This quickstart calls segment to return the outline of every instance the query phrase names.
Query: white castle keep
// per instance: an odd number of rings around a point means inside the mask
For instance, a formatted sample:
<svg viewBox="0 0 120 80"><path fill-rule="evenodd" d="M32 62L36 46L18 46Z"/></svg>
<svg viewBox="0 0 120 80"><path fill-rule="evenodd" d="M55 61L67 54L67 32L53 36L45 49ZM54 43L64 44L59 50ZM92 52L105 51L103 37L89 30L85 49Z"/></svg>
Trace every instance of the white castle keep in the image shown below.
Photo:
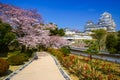
<svg viewBox="0 0 120 80"><path fill-rule="evenodd" d="M91 21L88 21L85 26L85 32L88 33L89 33L93 30L100 29L104 29L108 31L109 32L115 32L116 31L115 28L116 30L116 25L113 19L112 20L112 15L110 13L106 12L104 12L101 16L97 24L95 24Z"/></svg>
<svg viewBox="0 0 120 80"><path fill-rule="evenodd" d="M112 15L110 13L106 12L104 12L101 16L97 24L96 24L92 21L88 21L85 25L85 31L83 32L77 32L70 30L67 28L63 29L65 30L65 34L64 38L66 39L73 40L80 39L84 39L91 40L92 38L93 37L89 35L92 33L92 30L103 29L108 31L106 32L116 32L115 28L116 30L116 25L113 19L112 20Z"/></svg>

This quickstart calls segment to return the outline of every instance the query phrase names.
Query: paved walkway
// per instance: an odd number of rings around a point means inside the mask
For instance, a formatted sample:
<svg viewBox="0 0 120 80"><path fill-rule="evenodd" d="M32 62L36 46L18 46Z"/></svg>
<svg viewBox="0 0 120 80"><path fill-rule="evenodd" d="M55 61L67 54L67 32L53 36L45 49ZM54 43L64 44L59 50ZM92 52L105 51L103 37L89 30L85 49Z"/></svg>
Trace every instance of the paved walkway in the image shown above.
<svg viewBox="0 0 120 80"><path fill-rule="evenodd" d="M47 53L45 52L39 52L38 55L39 56L37 60L34 61L21 71L17 74L10 79L12 80L65 80L61 73L60 72L52 57Z"/></svg>

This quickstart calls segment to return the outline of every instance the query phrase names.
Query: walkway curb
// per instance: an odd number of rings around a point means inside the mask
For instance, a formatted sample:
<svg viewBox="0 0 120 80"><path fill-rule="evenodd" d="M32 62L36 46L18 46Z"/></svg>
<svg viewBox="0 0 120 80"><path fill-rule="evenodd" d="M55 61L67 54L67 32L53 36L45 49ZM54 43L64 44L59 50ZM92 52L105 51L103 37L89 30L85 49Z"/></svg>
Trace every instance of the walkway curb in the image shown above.
<svg viewBox="0 0 120 80"><path fill-rule="evenodd" d="M53 55L51 55L55 62L55 63L57 66L59 70L65 79L66 80L72 80L68 74L64 71L59 62Z"/></svg>
<svg viewBox="0 0 120 80"><path fill-rule="evenodd" d="M49 54L50 55L52 60L53 60L53 62L56 66L56 70L57 68L59 72L63 78L63 79L68 80L72 80L66 72L64 71L59 62L55 57ZM5 78L2 80L9 80L13 78L11 77L14 77L16 75L22 70L26 67L32 62L33 62L33 61L35 57L33 55L33 58L29 61L23 65L18 69L9 75Z"/></svg>

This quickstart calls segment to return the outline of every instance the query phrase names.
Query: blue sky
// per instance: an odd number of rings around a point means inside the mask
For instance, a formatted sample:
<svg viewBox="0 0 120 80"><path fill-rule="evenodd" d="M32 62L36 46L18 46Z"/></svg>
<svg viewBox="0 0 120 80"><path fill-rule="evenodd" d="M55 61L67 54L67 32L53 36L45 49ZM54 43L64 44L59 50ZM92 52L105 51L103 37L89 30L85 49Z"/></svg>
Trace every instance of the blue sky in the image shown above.
<svg viewBox="0 0 120 80"><path fill-rule="evenodd" d="M112 14L113 18L117 25L116 30L120 30L120 0L0 0L3 3L11 4L17 6L21 7L26 9L33 8L37 9L42 16L45 23L51 22L55 23L61 28L67 27L73 29L77 29L81 31L84 31L84 26L87 21L90 20L94 21L96 23L98 22L98 18L99 20L101 14L106 11Z"/></svg>

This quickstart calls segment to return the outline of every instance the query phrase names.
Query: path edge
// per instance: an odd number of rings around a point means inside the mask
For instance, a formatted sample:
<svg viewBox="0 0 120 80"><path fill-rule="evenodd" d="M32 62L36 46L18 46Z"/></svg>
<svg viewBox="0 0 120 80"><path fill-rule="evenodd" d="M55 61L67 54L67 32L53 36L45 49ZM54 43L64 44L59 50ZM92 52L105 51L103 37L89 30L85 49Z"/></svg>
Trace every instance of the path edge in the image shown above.
<svg viewBox="0 0 120 80"><path fill-rule="evenodd" d="M50 54L58 68L60 72L63 76L65 79L66 80L72 80L68 74L66 72L61 66L59 61L52 55Z"/></svg>

